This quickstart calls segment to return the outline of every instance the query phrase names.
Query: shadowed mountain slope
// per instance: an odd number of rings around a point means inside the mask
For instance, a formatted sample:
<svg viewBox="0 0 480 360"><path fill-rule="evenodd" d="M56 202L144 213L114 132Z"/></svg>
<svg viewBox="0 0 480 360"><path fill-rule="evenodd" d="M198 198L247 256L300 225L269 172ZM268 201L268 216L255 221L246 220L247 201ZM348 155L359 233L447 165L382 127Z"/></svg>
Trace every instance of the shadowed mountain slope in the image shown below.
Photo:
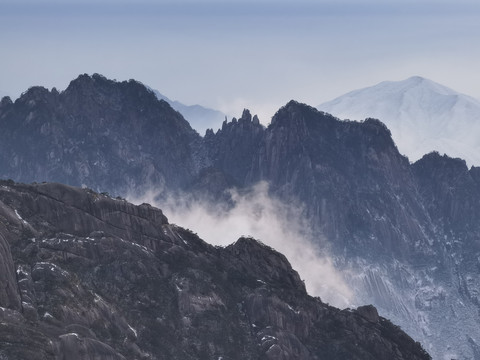
<svg viewBox="0 0 480 360"><path fill-rule="evenodd" d="M39 181L55 181L78 186L83 185L103 191L112 191L118 194L136 190L141 186L166 186L172 189L187 184L197 171L196 167L203 157L199 145L200 137L183 117L141 84L134 81L118 83L97 75L82 75L72 81L67 89L60 93L40 87L31 88L13 103L4 98L0 107L0 176L26 182ZM176 164L173 170L170 164Z"/></svg>
<svg viewBox="0 0 480 360"><path fill-rule="evenodd" d="M191 232L169 223L161 211L146 204L138 206L87 190L56 184L26 185L0 182L0 255L3 268L0 281L0 357L9 359L220 359L430 359L421 347L397 327L378 315L375 307L367 306L352 310L339 310L307 295L303 283L283 255L251 238L242 238L226 248L217 248L207 244Z"/></svg>
<svg viewBox="0 0 480 360"><path fill-rule="evenodd" d="M480 165L480 157L478 135L480 131L480 101L464 94L459 93L435 82L418 76L414 76L402 81L386 81L373 86L353 91L316 107L344 119L363 119L369 117L374 117L382 120L390 129L401 153L406 155L413 161L419 160L424 154L434 151L465 159L469 165Z"/></svg>
<svg viewBox="0 0 480 360"><path fill-rule="evenodd" d="M373 303L382 314L399 324L437 358L475 358L478 349L480 284L477 280L480 231L480 168L467 168L464 161L432 152L413 164L399 153L387 127L380 120L343 121L306 105L291 101L280 109L266 129L247 109L240 118L223 124L217 132L210 131L202 138L166 102L158 100L152 92L135 81L118 83L96 75L82 75L61 93L33 87L14 103L5 97L0 104L0 176L18 181L56 181L124 196L148 190L163 191L167 196L177 193L212 199L231 205L233 201L226 190L233 187L246 192L260 181L269 184L270 194L288 206L300 206L311 241L319 251L330 255L337 269L343 271L358 304ZM10 291L3 296L13 304L20 300Z"/></svg>

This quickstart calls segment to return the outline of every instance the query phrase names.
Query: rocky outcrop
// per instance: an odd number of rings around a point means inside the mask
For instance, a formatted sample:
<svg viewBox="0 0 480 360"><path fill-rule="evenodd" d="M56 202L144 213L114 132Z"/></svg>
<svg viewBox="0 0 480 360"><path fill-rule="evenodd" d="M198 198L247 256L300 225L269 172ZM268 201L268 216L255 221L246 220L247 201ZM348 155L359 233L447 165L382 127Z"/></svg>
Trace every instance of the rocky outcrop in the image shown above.
<svg viewBox="0 0 480 360"><path fill-rule="evenodd" d="M5 100L0 109L0 177L26 182L39 181L55 181L78 186L83 185L103 191L119 194L138 191L143 186L167 187L173 189L186 185L199 171L198 167L206 157L200 144L201 139L184 118L165 102L156 98L155 94L136 81L115 82L96 74L92 76L82 75L72 81L66 90L60 93L55 90L50 91L41 87L32 87L12 104Z"/></svg>
<svg viewBox="0 0 480 360"><path fill-rule="evenodd" d="M275 114L256 151L245 184L250 185L262 180L268 182L275 193L287 201L293 197L300 200L305 207L305 214L316 231L326 237L336 253L343 253L348 258L359 255L363 258L393 257L397 259L411 258L420 252L429 252L431 248L427 241L425 231L430 228L430 220L423 210L408 160L399 154L387 128L378 120L368 119L362 123L342 121L303 104L292 101ZM419 243L416 249L411 246L415 243Z"/></svg>
<svg viewBox="0 0 480 360"><path fill-rule="evenodd" d="M0 289L3 289L0 293L0 306L15 309L20 309L20 299L12 257L10 252L10 248L4 237L0 234Z"/></svg>
<svg viewBox="0 0 480 360"><path fill-rule="evenodd" d="M2 181L0 188L2 227L0 231L2 242L2 265L6 274L17 273L16 277L6 277L9 286L0 288L0 357L8 359L231 359L379 359L430 359L418 344L386 320L378 316L372 307L341 311L307 295L302 281L283 255L253 239L243 238L223 249L208 245L191 232L169 223L160 210L147 205L135 206L121 199L115 199L87 190L56 184L21 185Z"/></svg>
<svg viewBox="0 0 480 360"><path fill-rule="evenodd" d="M476 220L480 219L480 184L478 176L478 168L472 167L469 171L464 160L451 158L445 155L442 156L438 153L434 152L426 155L412 166L423 199L429 214L435 222L444 226L443 231L462 237L476 236L480 230L480 223Z"/></svg>
<svg viewBox="0 0 480 360"><path fill-rule="evenodd" d="M252 117L248 110L244 110L242 115L238 120L234 118L231 122L224 121L221 129L214 134L213 131L208 131L205 136L204 142L212 162L213 166L221 170L235 181L237 185L244 186L246 177L252 166L260 142L265 132L264 127L260 124L256 115Z"/></svg>
<svg viewBox="0 0 480 360"><path fill-rule="evenodd" d="M5 97L0 104L0 177L29 182L46 180L78 185L125 196L148 188L167 191L167 196L177 191L194 195L199 198L231 205L235 201L227 190L236 186L244 194L259 181L268 183L270 192L287 204L298 204L313 242L331 255L337 269L344 270L359 302L375 304L380 313L400 324L438 356L473 358L478 352L474 338L480 338L479 326L480 283L477 279L479 263L480 169L468 169L462 160L431 153L413 165L398 152L389 131L379 120L367 119L363 122L341 121L306 105L291 101L278 111L266 129L246 109L239 120L226 121L218 132L208 131L203 139L191 129L185 120L140 83L133 81L115 82L98 75L82 75L61 92L34 86L14 102ZM149 225L152 220L124 218L125 210L120 203L106 215L101 213L75 220L73 228L68 219L75 215L76 207L52 210L52 217L47 223L30 224L47 207L53 209L44 197L21 199L30 205L24 209L8 204L2 215L11 225L16 221L34 239L39 225L47 235L50 223L52 238L58 231L73 234L84 226L97 226L100 218L107 233L125 238L125 232L135 241L156 251L160 245L153 239L163 235ZM34 291L29 276L18 288L11 287L14 272L5 270L0 277L0 284L12 290L0 300L2 304L15 304L20 308L19 293L32 298ZM82 211L91 211L89 197L80 191L68 193ZM12 253L16 248L0 250L5 265L24 253ZM186 311L198 305L185 302L181 307ZM22 245L21 234L8 242ZM38 185L38 191L54 191L47 185ZM82 246L77 251L83 256L91 251ZM102 195L96 195L99 203L106 201ZM30 216L29 225L20 220Z"/></svg>
<svg viewBox="0 0 480 360"><path fill-rule="evenodd" d="M329 247L338 268L346 270L348 281L358 300L375 303L382 314L387 314L417 338L422 340L433 354L440 358L448 354L453 358L473 358L477 344L466 340L468 334L477 332L480 284L477 280L479 250L478 246L480 207L479 172L477 168L468 169L464 161L430 153L413 165L399 153L388 130L379 120L367 119L362 122L342 121L303 104L292 101L278 111L261 137L258 147L249 158L250 167L242 186L249 186L259 181L268 181L272 192L287 203L300 201L306 219L316 235L314 241L327 238L321 245ZM215 136L226 136L220 132Z"/></svg>

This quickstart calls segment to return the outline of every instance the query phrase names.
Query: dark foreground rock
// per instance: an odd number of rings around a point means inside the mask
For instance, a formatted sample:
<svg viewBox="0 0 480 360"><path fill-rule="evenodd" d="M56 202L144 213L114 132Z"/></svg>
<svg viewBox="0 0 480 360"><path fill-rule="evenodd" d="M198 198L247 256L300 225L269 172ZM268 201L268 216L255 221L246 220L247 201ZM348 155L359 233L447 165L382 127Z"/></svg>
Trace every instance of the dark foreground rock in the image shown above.
<svg viewBox="0 0 480 360"><path fill-rule="evenodd" d="M238 120L226 121L218 132L208 131L203 138L193 130L185 119L146 87L134 80L119 82L95 74L78 76L63 92L34 86L13 102L8 97L0 100L0 177L20 182L59 182L128 197L152 192L183 200L187 198L225 208L236 205L231 190L245 195L260 182L268 184L269 194L290 208L301 208L305 226L317 251L329 253L338 270L342 271L358 303L374 304L381 315L391 319L424 345L435 358L480 359L479 345L475 339L480 339L480 283L478 275L480 250L480 167L468 169L463 161L432 152L413 164L398 152L389 131L379 120L343 121L293 100L277 111L267 129L246 109ZM15 276L7 250L1 246L0 288L4 289L1 301L10 308L22 308L22 300L14 290ZM41 234L55 238L59 230L73 227L68 216L60 215ZM90 226L95 228L96 214L73 226L76 230ZM109 222L124 219L118 211L109 216ZM156 234L141 239L156 246ZM125 238L118 229L112 226L108 233ZM30 202L37 213L44 210L35 200ZM143 222L134 226L150 226ZM10 210L9 216L18 219Z"/></svg>
<svg viewBox="0 0 480 360"><path fill-rule="evenodd" d="M135 206L121 199L114 199L87 190L55 184L20 185L3 181L0 185L0 340L0 359L324 359L430 359L429 355L399 328L377 314L375 308L368 306L353 310L339 310L307 295L304 285L285 257L252 238L242 238L226 248L213 247L200 239L193 233L169 223L160 210L147 205Z"/></svg>

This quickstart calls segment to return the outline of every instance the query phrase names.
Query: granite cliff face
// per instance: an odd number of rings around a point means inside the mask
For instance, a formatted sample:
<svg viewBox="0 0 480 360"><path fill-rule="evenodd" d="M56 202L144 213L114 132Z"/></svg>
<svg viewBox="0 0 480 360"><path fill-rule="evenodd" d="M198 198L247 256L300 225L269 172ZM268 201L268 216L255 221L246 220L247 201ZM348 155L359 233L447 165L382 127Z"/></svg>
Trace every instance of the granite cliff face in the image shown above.
<svg viewBox="0 0 480 360"><path fill-rule="evenodd" d="M431 247L425 243L422 227L430 221L417 201L418 195L408 160L399 154L386 127L379 120L367 119L364 123L339 121L335 118L302 104L290 102L276 114L266 132L248 176L250 184L264 179L271 184L274 191L286 199L293 194L306 205L306 216L312 219L312 225L331 241L331 245L337 253L343 251L347 258L358 255L365 258L382 256L404 259L415 255L412 251L414 240L420 240L418 252L428 252Z"/></svg>
<svg viewBox="0 0 480 360"><path fill-rule="evenodd" d="M215 134L211 131L207 131L204 141L206 147L213 166L232 178L236 184L243 186L246 182L246 177L252 165L252 162L264 133L264 128L260 123L256 116L253 117L248 110L244 110L243 114L238 120L234 118L231 122L225 121L221 129Z"/></svg>
<svg viewBox="0 0 480 360"><path fill-rule="evenodd" d="M164 101L157 99L154 93L146 89L143 85L132 80L120 83L114 82L96 74L92 76L82 75L73 81L64 92L37 87L31 88L13 103L4 97L0 107L0 176L26 182L41 181L55 181L78 186L83 185L103 191L111 191L117 194L135 191L144 186L165 186L171 189L187 184L198 171L197 167L205 157L199 144L201 138L181 115L175 111Z"/></svg>
<svg viewBox="0 0 480 360"><path fill-rule="evenodd" d="M0 235L2 274L0 292L0 358L5 359L342 359L430 359L429 355L416 343L396 326L380 316L372 305L352 310L339 310L307 295L302 281L283 255L251 238L242 238L226 248L212 247L191 232L169 223L161 211L146 204L135 206L121 199L114 199L91 191L58 184L23 185L3 180L0 184Z"/></svg>
<svg viewBox="0 0 480 360"><path fill-rule="evenodd" d="M82 75L61 93L33 87L13 103L6 97L0 103L0 176L26 182L47 180L88 187L121 196L147 188L180 191L215 201L230 202L225 190L232 187L245 190L261 181L268 182L272 194L287 203L300 203L304 211L303 215L314 234L312 241L331 255L337 268L344 271L358 304L373 303L381 313L399 324L437 358L480 359L479 301L480 285L478 281L480 225L480 168L468 169L463 161L433 153L412 164L398 152L388 129L379 120L367 119L362 122L341 121L306 105L291 101L278 111L266 129L246 110L239 119L224 123L219 132L208 131L202 139L182 117L142 85L134 81L118 83L99 76ZM5 270L0 277L0 283L8 290L12 285L11 261L4 245L0 250L5 258ZM17 294L9 289L0 299L14 306L22 303Z"/></svg>
<svg viewBox="0 0 480 360"><path fill-rule="evenodd" d="M383 314L392 319L425 345L435 358L447 357L465 359L480 358L477 341L480 335L478 331L480 285L478 281L480 225L480 188L478 168L468 169L464 161L432 153L413 164L399 154L387 128L379 120L367 119L363 122L342 121L312 108L292 101L278 111L265 131L254 154L249 156L251 164L243 185L248 186L261 180L270 183L272 192L288 203L293 197L304 205L304 213L319 239L327 238L327 242L320 245L328 247L335 260L337 268L345 271L346 278L360 303L373 302ZM216 136L226 136L220 132Z"/></svg>

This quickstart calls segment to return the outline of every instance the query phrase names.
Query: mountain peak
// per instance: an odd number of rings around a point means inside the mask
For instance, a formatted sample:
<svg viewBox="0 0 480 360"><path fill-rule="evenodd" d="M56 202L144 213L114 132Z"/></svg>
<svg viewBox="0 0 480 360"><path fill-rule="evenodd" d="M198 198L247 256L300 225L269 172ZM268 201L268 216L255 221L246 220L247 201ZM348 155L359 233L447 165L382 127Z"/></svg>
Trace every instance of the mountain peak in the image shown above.
<svg viewBox="0 0 480 360"><path fill-rule="evenodd" d="M90 92L91 90L102 91L109 91L119 87L127 88L133 93L140 94L147 94L150 100L154 99L158 100L153 90L149 88L142 83L138 81L131 79L127 81L120 81L109 79L102 75L97 73L92 74L94 75L82 74L75 79L71 81L65 92L77 91L84 92Z"/></svg>
<svg viewBox="0 0 480 360"><path fill-rule="evenodd" d="M290 100L288 103L279 109L272 119L272 123L274 122L274 118L281 116L284 114L290 113L295 113L300 111L305 112L317 112L318 110L308 105L294 100Z"/></svg>
<svg viewBox="0 0 480 360"><path fill-rule="evenodd" d="M426 168L431 173L436 169L442 169L448 168L457 173L466 173L468 170L465 160L458 158L452 158L445 154L441 155L436 151L431 152L431 153L424 155L421 159L414 163L413 167L422 168Z"/></svg>
<svg viewBox="0 0 480 360"><path fill-rule="evenodd" d="M80 74L77 78L71 81L67 89L71 87L90 85L92 85L95 83L114 83L117 81L107 79L107 78L100 74L96 73L95 72L92 76L86 73L82 74Z"/></svg>
<svg viewBox="0 0 480 360"><path fill-rule="evenodd" d="M406 80L415 81L422 81L426 79L422 77L417 75L415 75L410 77Z"/></svg>
<svg viewBox="0 0 480 360"><path fill-rule="evenodd" d="M391 86L397 86L401 88L403 87L407 91L411 91L416 88L420 88L432 93L449 96L454 95L461 95L454 90L436 82L426 78L419 76L413 76L403 81L396 81L390 82Z"/></svg>
<svg viewBox="0 0 480 360"><path fill-rule="evenodd" d="M319 119L323 124L331 124L338 120L334 117L306 104L298 102L294 100L290 100L287 104L278 110L272 118L270 126L293 126L297 128L302 128L306 126L308 127L314 123L318 123Z"/></svg>
<svg viewBox="0 0 480 360"><path fill-rule="evenodd" d="M2 107L11 105L13 103L10 97L8 96L3 96L5 97L1 98L0 103L0 108Z"/></svg>
<svg viewBox="0 0 480 360"><path fill-rule="evenodd" d="M294 100L290 100L285 106L280 109L280 110L284 109L290 111L302 111L304 110L309 111L313 111L315 112L318 111L314 108L304 103L299 102Z"/></svg>
<svg viewBox="0 0 480 360"><path fill-rule="evenodd" d="M68 86L64 92L66 94L79 94L82 96L88 95L91 96L92 94L98 92L101 88L104 91L109 88L113 88L117 81L110 80L106 78L99 74L87 75L89 74L81 74L75 79L70 82Z"/></svg>
<svg viewBox="0 0 480 360"><path fill-rule="evenodd" d="M340 118L354 119L358 120L369 117L380 119L391 130L392 136L400 151L414 161L419 159L425 154L435 150L453 157L459 157L464 159L471 165L480 164L480 147L474 134L478 134L480 130L480 102L472 98L433 81L420 76L413 76L401 81L385 81L376 85L352 91L331 101L321 104L317 108Z"/></svg>
<svg viewBox="0 0 480 360"><path fill-rule="evenodd" d="M423 77L416 75L414 75L405 80L407 82L417 84L422 82L429 81L429 80Z"/></svg>
<svg viewBox="0 0 480 360"><path fill-rule="evenodd" d="M248 109L244 109L241 117L239 120L242 120L250 122L252 120L252 116L249 110Z"/></svg>

